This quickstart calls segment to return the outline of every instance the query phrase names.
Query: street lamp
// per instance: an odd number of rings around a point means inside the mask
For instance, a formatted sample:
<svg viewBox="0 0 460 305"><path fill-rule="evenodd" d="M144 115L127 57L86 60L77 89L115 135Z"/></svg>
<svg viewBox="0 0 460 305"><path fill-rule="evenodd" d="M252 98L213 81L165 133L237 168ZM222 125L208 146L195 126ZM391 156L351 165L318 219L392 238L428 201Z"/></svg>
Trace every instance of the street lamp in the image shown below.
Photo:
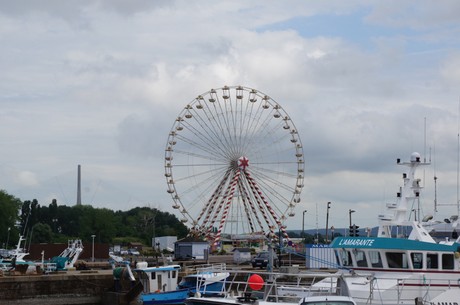
<svg viewBox="0 0 460 305"><path fill-rule="evenodd" d="M156 259L156 265L158 268L159 264L159 260L158 258L160 251L160 243L155 241L154 247ZM155 248L155 244L157 248L156 250Z"/></svg>
<svg viewBox="0 0 460 305"><path fill-rule="evenodd" d="M8 228L7 241L6 245L6 249L8 249L9 240L10 232L11 228L9 226Z"/></svg>
<svg viewBox="0 0 460 305"><path fill-rule="evenodd" d="M94 238L97 236L93 234L92 236L91 234L92 240L92 262L94 262Z"/></svg>
<svg viewBox="0 0 460 305"><path fill-rule="evenodd" d="M302 227L302 239L305 239L304 232L304 227L305 213L308 211L306 210L303 211ZM305 243L305 241L302 242Z"/></svg>
<svg viewBox="0 0 460 305"><path fill-rule="evenodd" d="M327 202L327 210L326 225L326 243L328 243L328 223L329 215L329 211L331 203L332 202Z"/></svg>
<svg viewBox="0 0 460 305"><path fill-rule="evenodd" d="M355 212L355 210L349 209L349 225L351 228L352 224L352 218L351 214Z"/></svg>

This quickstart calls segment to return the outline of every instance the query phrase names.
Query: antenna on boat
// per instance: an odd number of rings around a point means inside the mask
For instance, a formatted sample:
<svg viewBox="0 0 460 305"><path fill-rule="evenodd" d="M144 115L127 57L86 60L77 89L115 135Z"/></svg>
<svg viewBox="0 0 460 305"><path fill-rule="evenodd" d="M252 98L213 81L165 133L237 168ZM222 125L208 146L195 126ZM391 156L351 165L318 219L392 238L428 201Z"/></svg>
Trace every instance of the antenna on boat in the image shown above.
<svg viewBox="0 0 460 305"><path fill-rule="evenodd" d="M458 126L457 127L457 195L456 199L457 207L457 215L459 215L460 214L459 201L459 175L460 167L459 169L460 163L460 98L459 96L458 111L457 122Z"/></svg>
<svg viewBox="0 0 460 305"><path fill-rule="evenodd" d="M437 205L437 179L438 179L436 175L436 160L437 159L433 158L434 177L434 213L436 213L438 212ZM435 150L434 153L432 154L435 154Z"/></svg>
<svg viewBox="0 0 460 305"><path fill-rule="evenodd" d="M318 244L319 242L319 235L318 220L318 205L316 202L316 242L314 243Z"/></svg>
<svg viewBox="0 0 460 305"><path fill-rule="evenodd" d="M424 154L423 152L424 158L424 163L426 163L426 117L424 117Z"/></svg>
<svg viewBox="0 0 460 305"><path fill-rule="evenodd" d="M424 157L423 162L424 163L426 164L426 160L427 152L426 153L427 147L426 141L427 135L427 126L426 128L427 123L427 119L428 118L424 117L424 141L423 148L424 146L423 157ZM420 202L420 198L418 198L417 201L417 211L415 214L415 220L417 220L416 218L417 212L419 216L419 223L421 219ZM425 185L426 182L426 180L427 182L425 168L423 171L423 184ZM431 163L431 148L430 151L429 163ZM435 209L436 211L436 206Z"/></svg>

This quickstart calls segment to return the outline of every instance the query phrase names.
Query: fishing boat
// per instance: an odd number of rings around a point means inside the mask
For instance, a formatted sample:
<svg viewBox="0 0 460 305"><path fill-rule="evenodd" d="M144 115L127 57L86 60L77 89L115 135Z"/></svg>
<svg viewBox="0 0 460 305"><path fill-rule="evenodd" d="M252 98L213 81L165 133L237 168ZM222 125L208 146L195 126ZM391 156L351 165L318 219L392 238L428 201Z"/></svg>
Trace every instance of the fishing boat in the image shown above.
<svg viewBox="0 0 460 305"><path fill-rule="evenodd" d="M276 304L285 305L357 305L355 301L351 297L343 296L314 296L312 297L305 297L301 298L299 302L283 302L263 301L257 300L258 305L272 305ZM256 300L241 300L229 298L190 298L185 301L185 305L238 305L253 304Z"/></svg>
<svg viewBox="0 0 460 305"><path fill-rule="evenodd" d="M341 275L347 286L349 293L358 304L436 304L458 304L460 299L460 240L447 238L437 242L424 227L421 221L410 220L410 214L420 203L420 197L422 189L421 180L415 176L417 168L429 164L421 161L420 153L413 153L408 162L402 162L398 159L397 164L407 167L408 171L402 175L403 185L397 194L396 202L386 204L386 212L378 216L379 224L377 237L364 237L352 236L335 238L331 245L335 252Z"/></svg>
<svg viewBox="0 0 460 305"><path fill-rule="evenodd" d="M23 249L21 245L23 241L25 241L24 237L21 235L19 235L19 239L17 244L16 249L14 249L10 251L9 252L11 259L15 258L15 262L18 263L23 263L25 262L24 257L30 254L24 250L26 249L24 247Z"/></svg>
<svg viewBox="0 0 460 305"><path fill-rule="evenodd" d="M146 262L140 262L133 271L144 287L140 297L144 305L151 304L183 304L186 298L195 294L198 292L204 295L215 295L221 292L225 280L229 275L224 264L217 266L199 266L194 273L182 277L181 281L178 283L179 273L181 269L180 265L169 265L157 267L148 267Z"/></svg>
<svg viewBox="0 0 460 305"><path fill-rule="evenodd" d="M8 262L3 262L1 259L0 262L0 274L4 272L9 271L11 268L11 264Z"/></svg>
<svg viewBox="0 0 460 305"><path fill-rule="evenodd" d="M332 304L341 305L356 305L352 298L347 295L348 291L343 285L339 274L335 275L324 272L292 273L270 272L265 272L258 274L251 271L243 270L231 270L229 278L226 281L221 294L217 296L208 296L198 293L194 296L190 297L185 300L185 305L240 305L247 304L270 305L278 304L285 305L313 304L320 305ZM322 280L330 277L334 278L334 281L329 281L329 286L326 287L327 282Z"/></svg>
<svg viewBox="0 0 460 305"><path fill-rule="evenodd" d="M27 273L29 274L37 272L37 264L31 261L27 261L23 258L30 254L22 247L22 242L25 241L24 237L21 235L19 235L19 239L16 248L12 250L8 251L8 257L3 257L0 261L2 264L2 270L7 271L17 271L23 274Z"/></svg>

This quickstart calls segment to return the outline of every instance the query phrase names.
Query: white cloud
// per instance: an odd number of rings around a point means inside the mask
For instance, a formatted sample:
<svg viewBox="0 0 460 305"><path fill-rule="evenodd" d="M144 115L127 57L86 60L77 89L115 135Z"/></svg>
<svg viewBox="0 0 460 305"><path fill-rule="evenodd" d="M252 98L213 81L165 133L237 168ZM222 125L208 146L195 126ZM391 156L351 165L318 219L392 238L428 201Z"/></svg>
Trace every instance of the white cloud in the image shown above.
<svg viewBox="0 0 460 305"><path fill-rule="evenodd" d="M458 39L457 2L408 1L403 3L355 1L302 2L254 1L130 1L66 1L65 5L58 1L41 1L40 4L4 1L0 9L0 31L3 43L0 61L0 147L3 163L0 185L25 200L37 196L41 204L46 204L55 196L63 203L74 204L76 165L82 163L87 181L87 200L102 206L113 202L113 208L126 209L143 202L169 207L171 203L164 179L164 152L167 136L175 119L186 105L199 94L226 85L242 85L262 91L281 104L293 120L303 141L307 167L305 196L299 209L313 210L315 202L342 202L344 211L350 206L359 207L369 215L382 199L382 190L389 179L388 195L399 182L393 166L395 158L408 156L413 150L424 150L424 118L427 118L427 149L436 150L437 168L446 201L450 201L454 186L447 178L455 177L458 90L460 63ZM333 34L307 27L309 18L336 17L363 18L357 21L362 36L352 38L353 28L335 28ZM299 228L300 220L298 212L293 224ZM376 223L363 217L361 221L367 225ZM345 224L337 219L337 227Z"/></svg>
<svg viewBox="0 0 460 305"><path fill-rule="evenodd" d="M366 20L380 24L389 26L418 29L432 29L432 27L437 27L454 25L458 25L458 12L460 8L460 4L454 0L444 1L442 5L439 5L439 3L428 0L420 1L404 1L404 2L392 0L393 1L379 1L375 3L375 5Z"/></svg>
<svg viewBox="0 0 460 305"><path fill-rule="evenodd" d="M453 54L452 55L447 57L440 68L440 72L442 76L448 84L450 84L454 89L460 82L460 51L459 53Z"/></svg>
<svg viewBox="0 0 460 305"><path fill-rule="evenodd" d="M30 187L30 186L34 187L39 185L39 182L35 173L28 171L22 171L17 173L16 172L15 182L22 186Z"/></svg>

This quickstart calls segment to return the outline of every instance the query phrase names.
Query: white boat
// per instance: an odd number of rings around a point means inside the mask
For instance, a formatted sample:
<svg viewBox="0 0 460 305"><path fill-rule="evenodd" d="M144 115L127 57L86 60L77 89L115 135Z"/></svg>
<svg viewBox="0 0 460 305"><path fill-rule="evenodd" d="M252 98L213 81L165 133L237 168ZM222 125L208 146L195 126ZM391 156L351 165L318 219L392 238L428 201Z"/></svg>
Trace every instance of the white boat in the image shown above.
<svg viewBox="0 0 460 305"><path fill-rule="evenodd" d="M22 242L25 241L24 237L21 235L19 235L19 239L17 244L16 249L11 250L10 252L10 256L13 258L15 258L15 262L18 263L23 263L25 262L24 257L28 255L29 255L29 253L25 251L25 249L21 247Z"/></svg>
<svg viewBox="0 0 460 305"><path fill-rule="evenodd" d="M458 215L452 215L451 217L447 218L442 221L437 220L433 220L433 215L429 215L422 220L422 224L424 227L430 234L434 239L438 241L443 241L447 239L445 238L452 239L457 239L459 235L458 232L460 232L460 225Z"/></svg>
<svg viewBox="0 0 460 305"><path fill-rule="evenodd" d="M379 215L378 237L341 237L334 239L330 246L335 250L340 271L352 297L359 304L460 304L460 239L452 240L446 239L439 243L431 236L420 221L410 220L409 216L411 211L418 206L422 188L420 179L415 177L416 169L420 166L429 164L421 161L419 153L413 153L409 162L396 162L400 165L408 167L408 172L403 174L403 186L397 194L397 199L395 203L386 204L386 213Z"/></svg>
<svg viewBox="0 0 460 305"><path fill-rule="evenodd" d="M224 286L225 290L218 296L211 297L198 294L185 300L185 305L237 305L246 304L271 305L275 304L290 305L306 304L355 305L354 301L347 295L347 289L342 286L343 282L340 279L340 275L333 275L323 272L298 273L292 274L287 273L265 272L255 273L251 271L239 270L232 270L229 277ZM255 276L259 279L255 284L252 279ZM324 281L322 279L334 278L334 280Z"/></svg>
<svg viewBox="0 0 460 305"><path fill-rule="evenodd" d="M261 301L257 300L257 305L272 305L276 304L285 305L357 305L355 301L351 298L346 296L317 296L315 297L309 297L301 298L299 302L285 302ZM190 298L185 301L185 305L243 305L247 304L256 303L256 301L243 301L234 299L202 298Z"/></svg>
<svg viewBox="0 0 460 305"><path fill-rule="evenodd" d="M307 297L301 298L299 302L280 302L257 300L241 300L229 298L202 298L196 297L188 298L185 302L186 305L242 305L255 303L258 305L272 305L276 304L285 305L357 305L355 301L351 297L345 296L334 296L319 296Z"/></svg>
<svg viewBox="0 0 460 305"><path fill-rule="evenodd" d="M22 273L32 274L37 272L37 265L35 262L27 261L23 258L30 254L21 246L23 241L26 241L22 235L19 235L19 239L17 245L15 249L9 251L9 257L2 258L0 261L2 264L2 269L5 271L14 271L12 270L18 271Z"/></svg>
<svg viewBox="0 0 460 305"><path fill-rule="evenodd" d="M143 304L183 304L186 298L197 293L212 296L218 294L222 291L224 283L229 274L226 270L225 264L200 266L196 268L195 271L188 275L182 277L181 281L178 283L179 272L181 268L179 265L169 265L157 267L148 267L146 262L137 263L136 269L133 270L139 280L143 286L143 291L140 296Z"/></svg>
<svg viewBox="0 0 460 305"><path fill-rule="evenodd" d="M1 259L0 262L0 272L5 272L11 269L12 268L10 263L8 262L3 262Z"/></svg>

